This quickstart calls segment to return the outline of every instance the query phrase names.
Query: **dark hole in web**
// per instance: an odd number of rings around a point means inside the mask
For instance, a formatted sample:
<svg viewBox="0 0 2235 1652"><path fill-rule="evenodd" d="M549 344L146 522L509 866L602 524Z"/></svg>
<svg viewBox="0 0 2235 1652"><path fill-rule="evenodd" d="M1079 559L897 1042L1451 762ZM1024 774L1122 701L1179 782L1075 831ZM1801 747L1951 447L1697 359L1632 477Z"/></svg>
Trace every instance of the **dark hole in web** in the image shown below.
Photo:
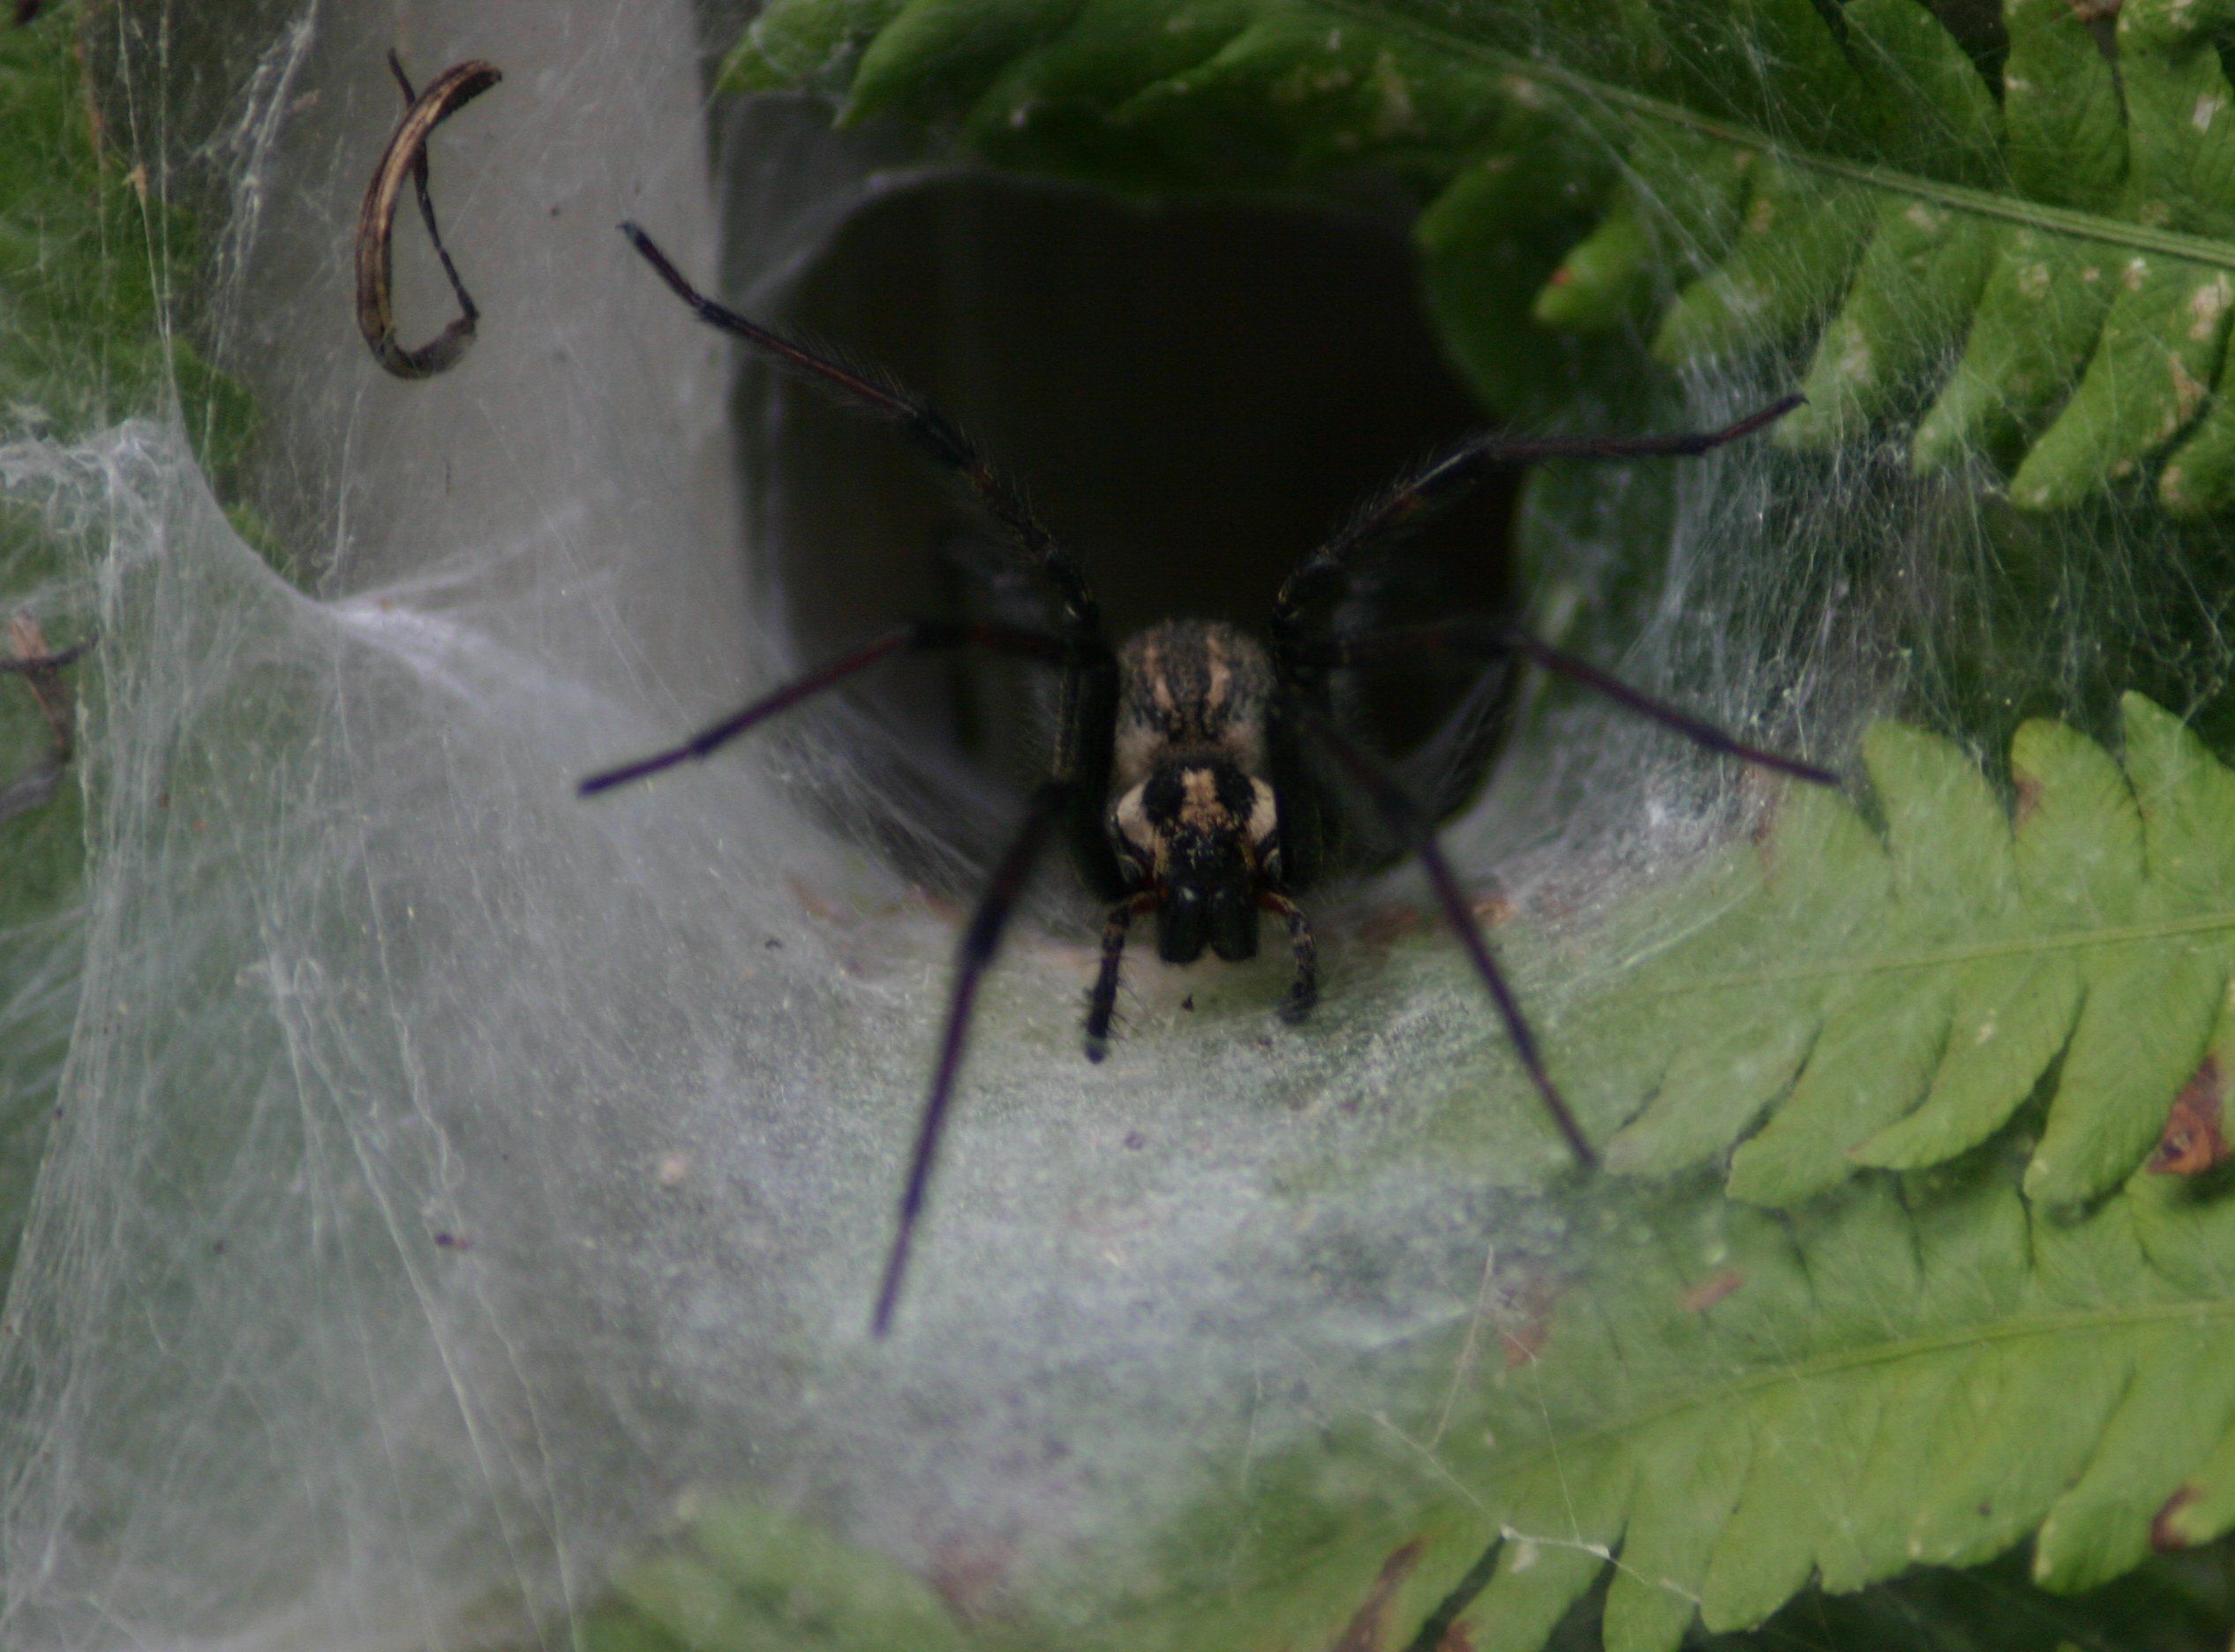
<svg viewBox="0 0 2235 1652"><path fill-rule="evenodd" d="M971 432L1081 560L1101 598L1112 642L1162 618L1187 615L1232 620L1260 635L1274 591L1292 564L1367 497L1410 465L1486 421L1442 361L1419 308L1411 252L1399 226L1366 217L1230 203L1143 209L1082 193L950 174L876 198L847 219L784 290L776 318L929 396ZM832 407L812 390L754 369L741 389L757 589L787 631L793 662L808 665L909 615L1030 616L984 582L996 542L899 434ZM866 743L893 820L864 823L901 841L923 826L982 852L1045 762L1053 677L1039 669L974 659L899 664L862 684L854 702L869 715L824 725ZM1507 477L1432 525L1390 560L1352 619L1393 622L1511 606L1507 544L1516 478ZM1391 755L1419 747L1458 712L1471 678L1441 668L1376 673L1355 708L1363 727ZM1474 695L1481 731L1449 747L1464 772L1479 772L1496 731L1497 693Z"/></svg>

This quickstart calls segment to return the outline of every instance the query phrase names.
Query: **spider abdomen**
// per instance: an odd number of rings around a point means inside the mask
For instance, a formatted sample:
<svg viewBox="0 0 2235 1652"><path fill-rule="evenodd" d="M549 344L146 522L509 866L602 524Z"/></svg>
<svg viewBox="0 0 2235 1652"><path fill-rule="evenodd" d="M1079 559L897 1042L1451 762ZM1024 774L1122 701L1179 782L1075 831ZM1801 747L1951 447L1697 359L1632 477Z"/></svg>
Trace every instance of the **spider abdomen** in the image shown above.
<svg viewBox="0 0 2235 1652"><path fill-rule="evenodd" d="M1253 778L1262 778L1266 769L1265 727L1276 681L1269 660L1260 644L1231 626L1208 620L1168 620L1135 635L1118 650L1119 702L1115 738L1114 779L1117 791L1125 792L1147 780L1153 770L1181 753L1223 756Z"/></svg>

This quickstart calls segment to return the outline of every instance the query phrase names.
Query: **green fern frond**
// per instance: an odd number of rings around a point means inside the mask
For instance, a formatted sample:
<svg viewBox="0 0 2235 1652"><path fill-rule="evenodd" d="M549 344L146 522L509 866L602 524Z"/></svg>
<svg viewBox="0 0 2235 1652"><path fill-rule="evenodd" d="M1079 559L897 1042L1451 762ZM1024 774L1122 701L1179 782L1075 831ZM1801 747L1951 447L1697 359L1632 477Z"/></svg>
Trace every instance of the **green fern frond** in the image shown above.
<svg viewBox="0 0 2235 1652"><path fill-rule="evenodd" d="M1605 956L1641 957L1614 990L1551 1027L1556 1071L1590 1123L1612 1131L1608 1166L1625 1175L1670 1175L1732 1154L1729 1191L1748 1203L1787 1208L1825 1191L1865 1166L1911 1170L1949 1160L1991 1137L2038 1092L2047 1117L2025 1180L2028 1196L2054 1206L2082 1205L2119 1185L2157 1143L2175 1097L2200 1070L2235 1073L2235 1019L2225 1001L2235 965L2235 778L2177 721L2138 695L2126 698L2126 770L2068 726L2028 723L2012 745L2014 823L1972 761L1944 740L1883 724L1862 744L1885 837L1835 794L1795 789L1781 798L1766 837L1629 912Z"/></svg>
<svg viewBox="0 0 2235 1652"><path fill-rule="evenodd" d="M1945 1177L1861 1183L1795 1221L1772 1220L1729 1205L1673 1205L1595 1269L1591 1290L1563 1297L1539 1348L1492 1379L1479 1413L1446 1430L1441 1464L1479 1501L1502 1545L1489 1585L1463 1616L1477 1648L1531 1652L1612 1561L1603 1613L1607 1652L1674 1648L1697 1614L1710 1631L1756 1626L1810 1582L1840 1595L1923 1565L1975 1566L2031 1537L2034 1581L2058 1594L2094 1588L2164 1547L2200 1541L2229 1525L2227 1436L2235 1421L2235 1320L2230 1318L2231 1206L2161 1179L2111 1200L2083 1221L2066 1222L2019 1198L2003 1168L1988 1161Z"/></svg>
<svg viewBox="0 0 2235 1652"><path fill-rule="evenodd" d="M1915 464L1930 474L1980 456L2011 469L2010 495L2029 509L2067 506L2155 468L2159 498L2174 514L2203 515L2235 507L2235 398L2223 384L2235 270L2235 115L2214 40L2227 7L2184 0L2128 0L2110 42L2066 0L2006 0L1999 90L1922 0L1631 0L1454 8L1324 0L775 0L729 61L730 85L847 87L850 119L884 112L951 122L989 159L1136 188L1291 184L1366 161L1440 192L1420 222L1428 290L1457 357L1494 406L1519 407L1550 362L1592 360L1555 340L1646 328L1665 362L1810 346L1809 409L1780 432L1788 445L1821 448L1906 423Z"/></svg>
<svg viewBox="0 0 2235 1652"><path fill-rule="evenodd" d="M1379 1406L1255 1466L1238 1488L1178 1515L1132 1574L1012 1578L997 1633L957 1618L899 1568L744 1506L696 1513L678 1545L625 1567L596 1639L600 1647L730 1652L770 1644L871 1649L992 1643L1243 1652L1271 1646L1466 1646L1477 1652L1536 1652L1587 1596L1608 1652L1674 1652L1698 1622L1713 1633L1759 1626L1806 1588L1842 1596L1923 1566L1978 1566L2028 1542L2033 1581L2059 1596L2096 1588L2163 1551L2201 1543L2235 1526L2235 1204L2166 1177L2141 1181L2073 1221L2021 1198L2010 1157L1988 1152L1944 1171L1861 1180L1788 1219L1703 1196L1697 1182L1578 1213L1593 1265L1588 1282L1523 1272L1505 1295L1527 1305L1484 1326L1456 1325L1361 1372ZM1417 1638L1440 1613L1459 1638Z"/></svg>
<svg viewBox="0 0 2235 1652"><path fill-rule="evenodd" d="M1200 1648L1449 1644L1532 1652L1581 1614L1623 1652L1760 1624L1809 1587L1836 1598L1925 1565L1967 1568L2020 1554L2045 1589L2079 1591L2235 1525L2235 1209L2224 1169L2188 1179L2144 1168L2177 1104L2215 1120L2235 1057L2235 780L2172 716L2129 695L2120 760L2061 724L2028 723L2013 742L2006 788L1948 741L1891 725L1866 737L1867 799L1787 790L1762 834L1569 935L1506 935L1559 1078L1616 1173L1569 1195L1581 1279L1504 1264L1494 1327L1441 1326L1356 1373L1370 1401L1170 1521L1137 1573L1019 1580L997 1635L960 1618L900 1633L773 1617L782 1569L737 1571L694 1530L681 1563L629 1574L613 1647L943 1642ZM1973 55L1917 0L1553 0L1526 8L1311 0L773 0L729 65L733 85L814 84L848 94L847 115L942 121L997 162L1139 190L1299 186L1363 163L1419 186L1425 282L1449 345L1486 401L1510 412L1652 349L1667 363L1805 351L1811 410L1781 439L1818 447L1901 428L1920 471L1992 460L2028 507L2062 507L2149 473L2176 514L2235 506L2235 415L2224 415L2235 143L2212 34L2235 4L2127 0L2111 55L2065 0L2010 0L1999 64ZM1493 1028L1429 1130L1388 1146L1514 1166L1506 1126L1531 1104ZM881 1589L890 1568L858 1556L847 1564Z"/></svg>
<svg viewBox="0 0 2235 1652"><path fill-rule="evenodd" d="M2125 766L2063 725L2027 724L2012 744L2010 807L1964 753L1914 728L1880 724L1863 742L1880 829L1836 795L1795 786L1778 798L1772 829L1706 868L1633 899L1580 942L1591 958L1641 958L1544 1028L1572 1100L1612 1140L1609 1176L1568 1184L1558 1244L1500 1264L1472 1314L1344 1370L1370 1404L1256 1463L1235 1489L1184 1505L1152 1537L1138 1576L1050 1574L1017 1581L1001 1642L1244 1652L1272 1645L1406 1647L1441 1612L1475 1652L1534 1652L1577 1610L1599 1616L1607 1652L1669 1652L1692 1633L1757 1626L1807 1588L1841 1597L1923 1567L1978 1567L2028 1544L2032 1581L2058 1596L2094 1589L2149 1558L2235 1530L2235 1207L2214 1132L2235 1051L2235 777L2163 710L2127 697ZM623 1572L610 1644L727 1649L786 1641L849 1648L984 1642L902 1573L749 1509L699 1515L682 1545ZM2140 1168L2181 1091L2212 1149L2163 1175ZM1487 1136L1480 1084L1446 1123L1391 1150L1447 1156ZM1558 975L1558 943L1508 936L1533 977ZM1518 1115L1528 1086L1514 1073L1501 1093Z"/></svg>
<svg viewBox="0 0 2235 1652"><path fill-rule="evenodd" d="M2015 467L2011 495L2029 508L2069 505L2166 454L2160 497L2179 514L2221 509L2235 496L2235 471L2211 456L2225 441L2215 416L2195 422L2223 360L2231 289L2225 237L2235 211L2235 129L2224 116L2230 92L2204 19L2191 7L2141 3L2120 11L2114 60L2066 0L2009 0L2000 104L1958 47L1914 0L1860 0L1844 8L1851 105L1819 144L1887 124L1910 132L1909 149L1875 135L1842 155L1797 154L1790 140L1764 145L1742 227L1721 241L1688 237L1675 251L1705 272L1673 300L1654 336L1655 352L1674 363L1730 349L1788 344L1820 328L1804 386L1812 406L1784 439L1803 447L1851 439L1920 407L1911 451L1921 470L1941 470L1975 452ZM1553 289L1581 288L1538 313L1574 325L1607 325L1639 311L1643 258L1616 272L1563 264ZM1844 232L1788 259L1785 195L1799 190ZM1625 184L1621 216L1652 211L1657 139L1647 121L1638 133L1646 164ZM2122 234L2137 227L2188 237L2186 246ZM1774 314L1762 302L1765 287L1782 294Z"/></svg>

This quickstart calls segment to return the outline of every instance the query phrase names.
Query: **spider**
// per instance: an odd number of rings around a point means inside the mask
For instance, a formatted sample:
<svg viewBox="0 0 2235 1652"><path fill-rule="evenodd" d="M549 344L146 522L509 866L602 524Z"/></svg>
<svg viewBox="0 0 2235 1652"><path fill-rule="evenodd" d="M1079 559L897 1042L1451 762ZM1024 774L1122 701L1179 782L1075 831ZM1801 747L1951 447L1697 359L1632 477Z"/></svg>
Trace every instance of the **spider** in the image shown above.
<svg viewBox="0 0 2235 1652"><path fill-rule="evenodd" d="M1027 879L1052 835L1061 834L1083 884L1109 908L1084 1027L1087 1059L1105 1055L1125 945L1134 921L1153 914L1158 956L1170 964L1255 957L1262 913L1284 924L1294 973L1278 1013L1291 1025L1306 1017L1320 995L1315 945L1298 896L1349 866L1342 819L1347 790L1423 865L1438 905L1483 984L1542 1103L1581 1168L1594 1166L1596 1154L1546 1071L1536 1039L1436 838L1436 824L1385 762L1336 722L1331 674L1436 654L1482 669L1518 657L1596 692L1714 752L1817 784L1836 784L1829 771L1747 744L1499 620L1462 618L1430 625L1341 632L1332 616L1360 562L1458 498L1496 464L1547 459L1695 455L1763 429L1801 402L1789 395L1717 431L1640 437L1471 438L1390 485L1297 565L1276 593L1263 642L1226 624L1180 618L1154 626L1112 648L1085 574L1012 485L945 415L907 390L735 313L696 290L638 225L622 223L622 235L700 319L749 343L859 410L896 423L999 524L1012 571L1045 591L1054 621L1044 628L952 620L907 622L792 680L670 748L585 778L579 791L590 797L714 753L737 737L881 662L903 655L976 649L1048 665L1061 672L1054 755L963 932L942 1035L870 1325L876 1337L889 1332L962 1063L975 999Z"/></svg>

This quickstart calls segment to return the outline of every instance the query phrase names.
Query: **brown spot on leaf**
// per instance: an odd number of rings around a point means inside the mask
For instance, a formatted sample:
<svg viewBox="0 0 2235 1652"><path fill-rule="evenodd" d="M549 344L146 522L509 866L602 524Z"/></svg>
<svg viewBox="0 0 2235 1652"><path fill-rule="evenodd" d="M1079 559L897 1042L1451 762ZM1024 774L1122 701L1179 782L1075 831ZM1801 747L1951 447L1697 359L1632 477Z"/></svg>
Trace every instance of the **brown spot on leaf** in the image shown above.
<svg viewBox="0 0 2235 1652"><path fill-rule="evenodd" d="M1559 1286L1549 1277L1539 1276L1523 1280L1506 1293L1505 1303L1516 1318L1501 1327L1499 1333L1509 1369L1535 1362L1550 1339Z"/></svg>
<svg viewBox="0 0 2235 1652"><path fill-rule="evenodd" d="M2042 797L2042 784L2032 776L2018 773L2013 775L2015 789L2015 805L2013 812L2013 827L2021 829L2038 810Z"/></svg>
<svg viewBox="0 0 2235 1652"><path fill-rule="evenodd" d="M973 1536L954 1536L941 1542L932 1552L927 1581L959 1618L967 1621L983 1619L1006 1592L1015 1553L1015 1543L989 1533Z"/></svg>
<svg viewBox="0 0 2235 1652"><path fill-rule="evenodd" d="M795 874L786 873L784 877L798 905L817 922L827 926L849 928L854 927L856 915L832 900L813 885Z"/></svg>
<svg viewBox="0 0 2235 1652"><path fill-rule="evenodd" d="M1409 907L1387 907L1367 913L1357 925L1355 934L1361 943L1373 948L1386 948L1403 937L1419 932L1423 927L1423 917L1418 911Z"/></svg>
<svg viewBox="0 0 2235 1652"><path fill-rule="evenodd" d="M2148 1161L2148 1170L2156 1175L2194 1176L2213 1168L2229 1158L2229 1149L2221 1127L2225 1084L2216 1056L2208 1054L2172 1103L2159 1144Z"/></svg>
<svg viewBox="0 0 2235 1652"><path fill-rule="evenodd" d="M1685 1292L1680 1299L1680 1305L1688 1311L1697 1313L1704 1312L1729 1296L1741 1288L1743 1282L1743 1274L1736 1269L1727 1269L1710 1276Z"/></svg>
<svg viewBox="0 0 2235 1652"><path fill-rule="evenodd" d="M1508 921L1513 917L1516 909L1512 901L1501 892L1493 891L1479 896L1473 901L1471 908L1474 915L1486 926L1496 927Z"/></svg>
<svg viewBox="0 0 2235 1652"><path fill-rule="evenodd" d="M1416 1539L1397 1548L1385 1562L1360 1606L1329 1652L1381 1652L1388 1611L1396 1592L1419 1562L1423 1543Z"/></svg>
<svg viewBox="0 0 2235 1652"><path fill-rule="evenodd" d="M1768 852L1773 841L1775 827L1782 792L1758 770L1750 767L1742 770L1739 784L1740 797L1750 819L1748 837L1757 848Z"/></svg>
<svg viewBox="0 0 2235 1652"><path fill-rule="evenodd" d="M1474 1644L1471 1634L1464 1624L1453 1623L1438 1643L1436 1652L1474 1652Z"/></svg>
<svg viewBox="0 0 2235 1652"><path fill-rule="evenodd" d="M2159 1552L2176 1552L2190 1547L2189 1542L2177 1528L2175 1522L2179 1513L2197 1498L2199 1493L2194 1486L2184 1485L2177 1490L2158 1510L2151 1523L2150 1540L2152 1548Z"/></svg>
<svg viewBox="0 0 2235 1652"><path fill-rule="evenodd" d="M967 915L954 901L912 883L907 892L910 903L944 923L959 927Z"/></svg>

